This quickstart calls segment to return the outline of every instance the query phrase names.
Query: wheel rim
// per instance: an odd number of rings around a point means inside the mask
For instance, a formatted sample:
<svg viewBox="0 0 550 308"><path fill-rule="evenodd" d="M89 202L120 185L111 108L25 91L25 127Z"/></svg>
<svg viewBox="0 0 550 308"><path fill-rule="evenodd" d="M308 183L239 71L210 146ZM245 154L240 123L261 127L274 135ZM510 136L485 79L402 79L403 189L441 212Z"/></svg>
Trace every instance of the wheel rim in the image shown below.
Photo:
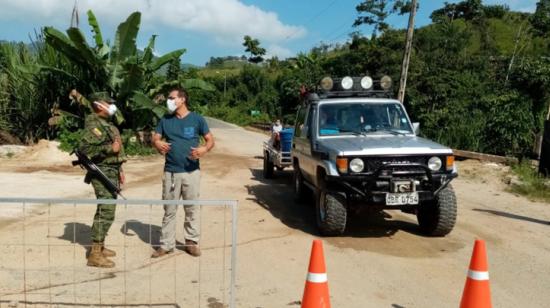
<svg viewBox="0 0 550 308"><path fill-rule="evenodd" d="M300 175L298 171L296 171L295 180L295 191L298 192L300 191Z"/></svg>
<svg viewBox="0 0 550 308"><path fill-rule="evenodd" d="M319 216L321 221L324 222L326 218L326 193L322 192L320 192L319 203L319 207L318 212L319 210Z"/></svg>

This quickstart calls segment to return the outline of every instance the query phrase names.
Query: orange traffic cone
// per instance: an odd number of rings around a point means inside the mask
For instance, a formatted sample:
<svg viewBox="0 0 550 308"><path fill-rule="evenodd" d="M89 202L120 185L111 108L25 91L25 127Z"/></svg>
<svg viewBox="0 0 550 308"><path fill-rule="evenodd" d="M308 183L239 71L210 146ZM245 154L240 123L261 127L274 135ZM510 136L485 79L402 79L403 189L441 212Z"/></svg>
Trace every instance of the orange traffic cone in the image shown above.
<svg viewBox="0 0 550 308"><path fill-rule="evenodd" d="M482 240L476 240L475 243L463 294L460 306L462 308L492 308L489 281L489 276L485 242Z"/></svg>
<svg viewBox="0 0 550 308"><path fill-rule="evenodd" d="M325 264L322 241L320 240L314 240L313 242L309 266L302 302L302 308L331 308L330 303L328 286L328 282Z"/></svg>

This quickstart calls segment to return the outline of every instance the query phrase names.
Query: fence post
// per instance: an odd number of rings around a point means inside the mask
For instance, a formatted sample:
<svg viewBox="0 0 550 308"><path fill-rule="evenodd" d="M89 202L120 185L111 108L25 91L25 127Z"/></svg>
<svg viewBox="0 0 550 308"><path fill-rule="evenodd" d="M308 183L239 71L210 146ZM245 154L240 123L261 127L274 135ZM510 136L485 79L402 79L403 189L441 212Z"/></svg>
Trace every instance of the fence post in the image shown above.
<svg viewBox="0 0 550 308"><path fill-rule="evenodd" d="M544 131L541 146L540 158L539 163L539 173L545 176L548 176L550 172L550 120L546 119L544 125Z"/></svg>

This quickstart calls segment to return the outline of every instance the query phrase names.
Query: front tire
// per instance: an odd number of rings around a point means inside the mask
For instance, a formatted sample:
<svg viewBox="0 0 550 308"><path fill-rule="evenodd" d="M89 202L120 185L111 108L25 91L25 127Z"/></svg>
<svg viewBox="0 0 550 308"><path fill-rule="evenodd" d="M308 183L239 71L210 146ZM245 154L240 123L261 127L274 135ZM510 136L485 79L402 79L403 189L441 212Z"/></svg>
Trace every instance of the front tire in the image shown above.
<svg viewBox="0 0 550 308"><path fill-rule="evenodd" d="M323 189L318 189L315 195L316 203L316 216L317 224L321 234L325 236L336 236L344 234L347 218L346 200L344 196L338 193L329 192Z"/></svg>
<svg viewBox="0 0 550 308"><path fill-rule="evenodd" d="M450 233L455 226L457 214L457 202L455 193L451 185L449 185L443 189L442 189L434 201L424 203L420 205L417 214L417 219L422 232L431 236L441 237Z"/></svg>
<svg viewBox="0 0 550 308"><path fill-rule="evenodd" d="M306 200L307 194L307 188L304 183L304 180L299 166L296 162L293 167L293 171L294 193L296 201L297 201L301 202Z"/></svg>
<svg viewBox="0 0 550 308"><path fill-rule="evenodd" d="M270 160L268 152L264 152L263 167L263 176L265 179L269 179L273 178L274 172L274 165L272 161Z"/></svg>

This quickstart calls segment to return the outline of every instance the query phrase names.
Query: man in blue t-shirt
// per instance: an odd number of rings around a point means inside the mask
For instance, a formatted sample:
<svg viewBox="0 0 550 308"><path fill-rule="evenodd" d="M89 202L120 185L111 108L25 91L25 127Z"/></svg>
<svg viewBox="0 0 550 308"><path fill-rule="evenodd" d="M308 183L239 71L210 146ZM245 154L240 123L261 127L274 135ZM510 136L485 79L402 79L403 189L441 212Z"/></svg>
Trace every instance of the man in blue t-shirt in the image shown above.
<svg viewBox="0 0 550 308"><path fill-rule="evenodd" d="M214 147L214 138L204 118L188 109L188 94L183 88L175 88L169 92L167 103L170 114L163 117L158 124L152 141L153 145L161 154L165 155L165 161L163 183L163 200L177 200L181 197L185 200L193 200L198 199L200 190L200 170L199 159ZM185 232L185 251L194 256L200 256L199 240L200 232L200 206L194 205L192 206L184 206L185 214L184 228ZM152 254L153 258L161 257L172 252L175 248L176 218L177 205L164 205L165 212L162 223L161 246ZM205 142L202 146L200 143L200 137L204 138Z"/></svg>

